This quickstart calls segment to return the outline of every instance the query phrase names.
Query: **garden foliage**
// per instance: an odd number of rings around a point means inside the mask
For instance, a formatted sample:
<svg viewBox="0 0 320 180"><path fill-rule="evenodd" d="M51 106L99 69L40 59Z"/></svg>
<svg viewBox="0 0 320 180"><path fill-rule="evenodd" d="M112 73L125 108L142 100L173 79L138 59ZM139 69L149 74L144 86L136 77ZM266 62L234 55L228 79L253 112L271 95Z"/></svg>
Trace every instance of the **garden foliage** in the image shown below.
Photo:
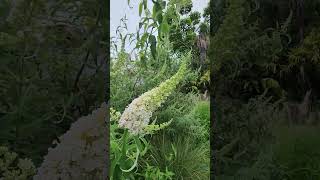
<svg viewBox="0 0 320 180"><path fill-rule="evenodd" d="M213 112L213 130L211 136L213 152L213 160L212 175L217 179L242 179L251 180L256 179L260 180L269 179L318 179L318 155L315 151L317 142L313 137L317 136L316 130L319 131L318 100L320 89L318 84L319 80L319 14L320 2L316 0L304 1L292 1L280 0L276 1L260 0L213 0L208 10L212 18L209 57L211 66L211 86L212 100L214 105ZM291 110L289 105L302 103L304 95L312 88L311 103L296 111L308 111L308 117L301 117L300 124L293 122L289 113L300 113ZM309 144L314 144L314 148L310 148Z"/></svg>
<svg viewBox="0 0 320 180"><path fill-rule="evenodd" d="M153 2L151 12L146 1L140 1L139 12L141 19L137 34L121 34L119 38L120 44L115 43L113 47L114 55L111 61L111 98L112 118L110 131L111 145L111 167L110 171L111 179L209 179L209 105L208 100L201 100L200 94L206 86L202 86L210 81L205 75L204 71L198 71L198 68L192 68L193 62L199 60L195 43L197 35L197 28L200 24L200 13L192 12L192 1L176 1L172 0L167 2L159 0ZM133 51L128 51L122 44L128 39L137 44ZM118 31L124 33L123 28L119 26Z"/></svg>

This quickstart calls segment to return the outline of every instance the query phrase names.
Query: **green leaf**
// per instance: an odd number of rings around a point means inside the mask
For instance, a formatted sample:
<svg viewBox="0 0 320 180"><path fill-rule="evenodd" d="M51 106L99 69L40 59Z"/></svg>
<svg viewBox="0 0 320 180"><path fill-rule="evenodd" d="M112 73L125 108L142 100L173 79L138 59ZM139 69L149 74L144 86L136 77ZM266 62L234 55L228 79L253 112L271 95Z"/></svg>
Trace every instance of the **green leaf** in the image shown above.
<svg viewBox="0 0 320 180"><path fill-rule="evenodd" d="M151 53L154 59L156 58L156 45L157 41L156 43L156 37L154 35L150 35L149 37L149 41L150 45Z"/></svg>
<svg viewBox="0 0 320 180"><path fill-rule="evenodd" d="M147 59L144 53L143 52L139 52L140 60L141 63L143 67L147 67L146 66Z"/></svg>
<svg viewBox="0 0 320 180"><path fill-rule="evenodd" d="M143 0L144 8L146 11L147 9L147 0Z"/></svg>
<svg viewBox="0 0 320 180"><path fill-rule="evenodd" d="M145 42L146 42L149 35L149 33L144 33L141 38L140 41L141 46L144 46Z"/></svg>
<svg viewBox="0 0 320 180"><path fill-rule="evenodd" d="M162 16L163 11L162 13L162 8L159 2L155 2L157 3L154 3L153 10L152 9L153 13L152 11L152 17L157 20L159 24L161 24L163 19L163 14Z"/></svg>
<svg viewBox="0 0 320 180"><path fill-rule="evenodd" d="M265 89L270 88L281 88L281 86L280 86L278 81L272 78L265 78L261 80L262 84Z"/></svg>
<svg viewBox="0 0 320 180"><path fill-rule="evenodd" d="M167 4L166 1L162 1L162 4L161 5L163 9L165 9Z"/></svg>
<svg viewBox="0 0 320 180"><path fill-rule="evenodd" d="M162 12L158 12L156 16L157 20L159 24L162 24L163 20Z"/></svg>
<svg viewBox="0 0 320 180"><path fill-rule="evenodd" d="M133 169L134 171L134 169L137 165L138 164L138 160L140 153L139 149L137 146L137 151L135 160L133 165L128 169L122 169L120 166L120 169L124 172L131 172Z"/></svg>
<svg viewBox="0 0 320 180"><path fill-rule="evenodd" d="M142 1L139 5L139 16L141 16L144 3L143 5Z"/></svg>
<svg viewBox="0 0 320 180"><path fill-rule="evenodd" d="M165 35L169 33L169 28L170 30L169 23L168 25L167 21L163 21L163 23L161 25L161 31L162 35Z"/></svg>
<svg viewBox="0 0 320 180"><path fill-rule="evenodd" d="M134 141L135 139L136 146L139 150L141 152L145 151L144 150L144 146L142 145L138 136L134 136Z"/></svg>

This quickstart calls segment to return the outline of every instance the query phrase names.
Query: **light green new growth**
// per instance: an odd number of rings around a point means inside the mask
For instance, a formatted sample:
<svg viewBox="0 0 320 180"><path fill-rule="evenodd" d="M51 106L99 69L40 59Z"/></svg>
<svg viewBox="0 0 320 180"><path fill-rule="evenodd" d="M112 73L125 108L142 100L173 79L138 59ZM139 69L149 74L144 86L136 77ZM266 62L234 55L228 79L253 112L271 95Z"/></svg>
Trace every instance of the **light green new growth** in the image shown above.
<svg viewBox="0 0 320 180"><path fill-rule="evenodd" d="M147 125L144 129L145 133L148 134L152 134L157 131L158 131L167 127L171 124L172 120L172 118L170 121L162 123L158 125L154 124Z"/></svg>
<svg viewBox="0 0 320 180"><path fill-rule="evenodd" d="M133 100L131 104L126 108L121 117L119 121L119 127L127 128L131 134L142 134L146 133L145 129L148 125L153 112L161 106L161 105L166 99L174 90L178 84L184 77L187 71L187 63L191 57L190 51L186 56L182 57L182 62L178 72L169 79L162 83L157 87L143 94L139 97ZM160 126L157 128L154 126L152 126L155 130L155 128L159 130ZM167 126L169 124L164 124L160 127ZM152 129L150 125L150 127L146 129Z"/></svg>
<svg viewBox="0 0 320 180"><path fill-rule="evenodd" d="M118 121L120 119L121 115L121 113L112 108L110 108L110 121Z"/></svg>

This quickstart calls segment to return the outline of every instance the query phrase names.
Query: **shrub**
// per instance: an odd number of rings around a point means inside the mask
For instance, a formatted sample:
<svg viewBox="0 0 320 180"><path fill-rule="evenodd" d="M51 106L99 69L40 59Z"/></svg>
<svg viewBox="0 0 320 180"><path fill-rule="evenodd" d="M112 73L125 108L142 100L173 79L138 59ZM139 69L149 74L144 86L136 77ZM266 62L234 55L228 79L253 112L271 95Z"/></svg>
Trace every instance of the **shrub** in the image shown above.
<svg viewBox="0 0 320 180"><path fill-rule="evenodd" d="M16 153L12 152L10 152L8 148L3 146L0 146L0 179L3 180L25 180L30 179L34 175L36 170L34 165L31 160L27 159L20 159Z"/></svg>
<svg viewBox="0 0 320 180"><path fill-rule="evenodd" d="M159 134L158 136L154 136L151 141L151 147L149 152L144 159L142 164L149 164L160 168L160 170L164 171L167 169L174 173L174 179L182 179L191 180L195 179L204 180L209 179L209 164L210 160L209 149L209 144L199 144L193 139L188 137L184 138L180 136L171 139L164 134Z"/></svg>
<svg viewBox="0 0 320 180"><path fill-rule="evenodd" d="M276 142L273 147L275 161L289 180L295 180L306 179L315 180L320 178L320 150L319 135L320 135L318 127L302 126L295 126L291 127L280 127L275 130Z"/></svg>

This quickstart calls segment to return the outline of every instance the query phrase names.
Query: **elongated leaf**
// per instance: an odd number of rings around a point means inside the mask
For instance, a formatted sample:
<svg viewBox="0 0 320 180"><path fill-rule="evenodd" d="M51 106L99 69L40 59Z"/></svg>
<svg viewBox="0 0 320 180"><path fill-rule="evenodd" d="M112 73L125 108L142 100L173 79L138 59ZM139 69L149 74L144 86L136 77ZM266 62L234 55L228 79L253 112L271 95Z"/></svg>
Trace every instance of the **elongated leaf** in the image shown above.
<svg viewBox="0 0 320 180"><path fill-rule="evenodd" d="M137 165L138 164L138 160L140 153L139 149L137 146L137 151L135 160L133 165L128 169L122 169L120 166L120 169L124 172L129 172L133 170Z"/></svg>
<svg viewBox="0 0 320 180"><path fill-rule="evenodd" d="M141 16L144 3L143 5L142 1L139 5L139 16Z"/></svg>
<svg viewBox="0 0 320 180"><path fill-rule="evenodd" d="M162 24L163 20L162 12L158 12L156 16L157 20L159 24Z"/></svg>
<svg viewBox="0 0 320 180"><path fill-rule="evenodd" d="M147 0L143 0L144 8L146 11L147 9Z"/></svg>
<svg viewBox="0 0 320 180"><path fill-rule="evenodd" d="M140 44L143 46L146 42L149 35L149 33L144 33L140 40Z"/></svg>
<svg viewBox="0 0 320 180"><path fill-rule="evenodd" d="M156 45L157 41L156 43L156 37L154 35L150 35L149 37L149 41L150 45L151 53L154 59L156 58Z"/></svg>

